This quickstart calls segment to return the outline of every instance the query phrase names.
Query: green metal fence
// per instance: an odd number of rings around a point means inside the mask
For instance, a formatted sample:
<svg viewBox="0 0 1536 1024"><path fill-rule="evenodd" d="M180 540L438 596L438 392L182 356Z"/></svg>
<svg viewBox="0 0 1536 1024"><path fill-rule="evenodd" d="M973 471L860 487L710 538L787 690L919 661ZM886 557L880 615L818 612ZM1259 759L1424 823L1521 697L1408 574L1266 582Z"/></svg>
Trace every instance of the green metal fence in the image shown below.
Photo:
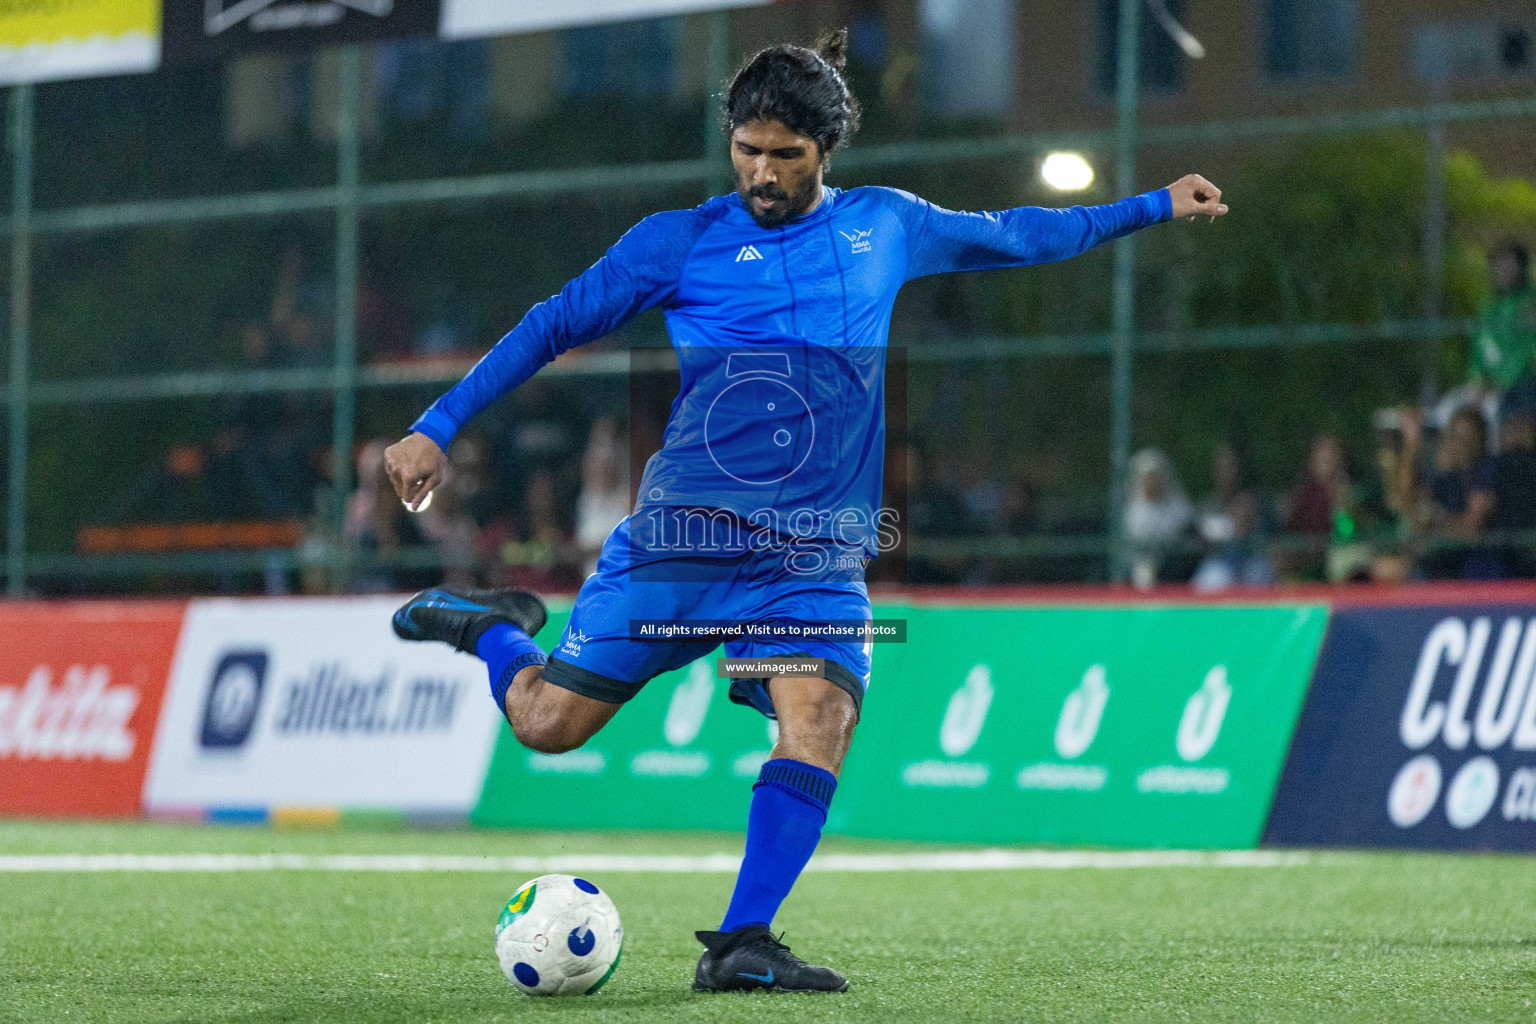
<svg viewBox="0 0 1536 1024"><path fill-rule="evenodd" d="M622 186L628 190L698 185L705 196L729 187L727 155L712 103L705 106L703 159L367 183L359 172L362 59L356 48L341 51L335 184L324 187L47 209L33 208L33 86L12 87L8 107L11 207L0 228L10 239L9 376L3 393L9 424L6 574L8 593L22 595L31 576L125 577L161 572L250 571L304 564L297 552L219 552L173 555L87 555L28 553L26 528L30 411L47 405L89 409L93 404L253 393L313 392L333 395L332 473L341 494L349 490L358 391L451 382L440 370L358 365L355 328L360 214L371 209L586 194ZM335 218L335 349L330 368L187 372L33 382L29 373L33 246L39 238L168 224L260 219L300 213L326 213ZM1140 126L1136 90L1140 4L1125 1L1120 18L1115 128L1073 133L1027 133L859 146L839 158L839 167L861 169L1020 160L1061 148L1113 149L1119 194L1135 191L1137 154L1159 148L1411 129L1442 139L1431 151L1425 233L1427 254L1444 238L1444 204L1432 200L1443 191L1443 128L1450 124L1536 118L1536 96L1175 125ZM1107 333L967 338L909 353L913 361L953 361L1071 355L1108 355L1111 362L1111 523L1119 523L1131 445L1131 402L1135 353L1435 339L1466 331L1466 321L1442 316L1434 287L1420 317L1365 324L1315 324L1139 332L1134 322L1136 256L1131 237L1115 245L1111 328ZM729 72L731 15L708 15L707 82L721 83ZM544 372L610 375L627 374L630 364L621 354L601 354L575 367L552 367ZM1066 547L1113 555L1119 546L1111 538L1066 540ZM433 551L404 553L405 563L443 564ZM339 524L343 503L334 502L332 512Z"/></svg>

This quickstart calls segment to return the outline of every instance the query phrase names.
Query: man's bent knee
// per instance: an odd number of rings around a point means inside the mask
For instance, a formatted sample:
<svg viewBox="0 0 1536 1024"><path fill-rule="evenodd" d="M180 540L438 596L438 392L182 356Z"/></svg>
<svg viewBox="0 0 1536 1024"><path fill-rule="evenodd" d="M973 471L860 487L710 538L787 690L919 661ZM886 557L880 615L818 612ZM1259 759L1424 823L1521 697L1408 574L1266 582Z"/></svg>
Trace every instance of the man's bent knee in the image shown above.
<svg viewBox="0 0 1536 1024"><path fill-rule="evenodd" d="M541 753L558 754L579 748L591 736L585 729L558 716L537 710L530 714L521 715L509 720L515 737L523 746Z"/></svg>
<svg viewBox="0 0 1536 1024"><path fill-rule="evenodd" d="M557 687L540 678L529 678L525 684L520 673L518 683L523 685L509 692L506 704L506 716L518 741L525 746L540 753L559 754L578 748L605 725L621 705L604 702Z"/></svg>

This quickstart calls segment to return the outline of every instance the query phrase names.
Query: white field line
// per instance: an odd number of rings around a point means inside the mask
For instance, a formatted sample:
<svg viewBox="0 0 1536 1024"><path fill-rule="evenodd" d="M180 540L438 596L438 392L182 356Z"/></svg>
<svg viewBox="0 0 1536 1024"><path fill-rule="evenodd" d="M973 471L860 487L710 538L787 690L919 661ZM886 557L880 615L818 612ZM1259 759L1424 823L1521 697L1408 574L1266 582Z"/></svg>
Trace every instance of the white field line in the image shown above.
<svg viewBox="0 0 1536 1024"><path fill-rule="evenodd" d="M0 872L20 873L65 872L259 872L263 871L488 872L533 875L556 872L605 873L736 873L741 858L727 853L698 856L595 854L536 856L226 854L45 854L0 856ZM811 859L807 872L901 872L1192 867L1263 868L1309 866L1342 860L1302 851L1020 851L996 849L988 850L875 854L826 854Z"/></svg>

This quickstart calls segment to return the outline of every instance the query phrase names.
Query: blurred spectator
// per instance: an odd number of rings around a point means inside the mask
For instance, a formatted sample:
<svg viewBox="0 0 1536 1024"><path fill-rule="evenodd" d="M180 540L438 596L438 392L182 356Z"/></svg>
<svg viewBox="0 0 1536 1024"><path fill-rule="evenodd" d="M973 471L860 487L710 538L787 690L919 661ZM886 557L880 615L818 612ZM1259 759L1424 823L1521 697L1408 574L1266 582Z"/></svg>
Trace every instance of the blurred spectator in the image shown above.
<svg viewBox="0 0 1536 1024"><path fill-rule="evenodd" d="M1265 533L1269 527L1267 502L1260 496L1249 449L1240 439L1226 439L1218 444L1212 455L1212 491L1200 504L1197 510L1196 525L1201 538L1211 545L1223 543L1236 535L1233 504L1250 498L1258 515L1254 528Z"/></svg>
<svg viewBox="0 0 1536 1024"><path fill-rule="evenodd" d="M1276 570L1265 549L1264 538L1266 528L1263 502L1258 492L1245 446L1238 440L1227 440L1217 446L1212 461L1213 492L1199 506L1196 521L1197 531L1209 550L1198 567L1191 582L1196 589L1205 591L1223 589L1233 586L1267 586L1276 583Z"/></svg>
<svg viewBox="0 0 1536 1024"><path fill-rule="evenodd" d="M290 246L280 257L270 316L277 347L275 362L279 365L294 367L316 367L333 363L331 340L334 323L334 299L329 275L315 273L308 255L300 246Z"/></svg>
<svg viewBox="0 0 1536 1024"><path fill-rule="evenodd" d="M1281 559L1280 569L1286 575L1318 580L1323 578L1325 542L1333 532L1335 511L1348 505L1351 491L1351 481L1347 458L1339 438L1331 433L1313 438L1306 470L1294 485L1286 501L1283 522L1285 532L1297 538L1316 539L1316 546L1285 551Z"/></svg>
<svg viewBox="0 0 1536 1024"><path fill-rule="evenodd" d="M481 550L497 557L502 567L501 578L492 584L541 591L574 590L581 582L580 553L561 521L560 508L554 474L543 467L529 476L522 506L514 516L500 520L481 533Z"/></svg>
<svg viewBox="0 0 1536 1024"><path fill-rule="evenodd" d="M1224 518L1231 532L1213 544L1214 550L1203 559L1191 581L1194 589L1201 591L1221 590L1235 586L1273 586L1277 581L1277 573L1273 563L1264 548L1260 522L1260 505L1257 497L1251 490L1236 492L1227 504Z"/></svg>
<svg viewBox="0 0 1536 1024"><path fill-rule="evenodd" d="M589 574L595 570L597 555L610 532L630 513L632 506L624 448L613 419L605 416L593 421L582 466L582 488L577 502L575 539L585 563L584 572Z"/></svg>
<svg viewBox="0 0 1536 1024"><path fill-rule="evenodd" d="M475 443L466 437L467 445L457 440L450 446L448 469L444 480L435 491L431 504L417 515L416 527L425 541L437 546L444 562L443 580L454 585L476 586L475 558L477 550L478 528L470 510L471 502L478 493L482 482L474 465L464 466L466 456L474 457Z"/></svg>
<svg viewBox="0 0 1536 1024"><path fill-rule="evenodd" d="M1426 574L1433 578L1480 578L1488 574L1487 553L1465 546L1480 539L1492 516L1494 497L1494 466L1488 452L1486 420L1476 407L1466 406L1456 411L1439 437L1420 521L1433 539L1455 542L1448 548L1442 546L1427 553L1422 561Z"/></svg>
<svg viewBox="0 0 1536 1024"><path fill-rule="evenodd" d="M411 318L402 298L404 291L370 263L365 263L359 279L356 297L356 325L358 358L362 362L395 360L406 356L411 348Z"/></svg>
<svg viewBox="0 0 1536 1024"><path fill-rule="evenodd" d="M1492 503L1492 529L1500 533L1536 531L1536 412L1522 407L1511 410L1504 422L1500 452L1493 460ZM1536 554L1529 536L1518 540L1505 539L1489 554L1492 571L1503 577L1529 578L1536 575Z"/></svg>
<svg viewBox="0 0 1536 1024"><path fill-rule="evenodd" d="M467 350L473 342L475 333L475 315L473 307L449 285L439 284L433 291L429 316L413 338L411 344L411 354L421 358L432 358L456 354Z"/></svg>
<svg viewBox="0 0 1536 1024"><path fill-rule="evenodd" d="M544 469L556 472L571 465L578 450L579 437L585 433L580 412L568 395L558 395L550 380L535 377L518 388L514 397L516 411L510 422L507 451L515 456L520 477L528 478L535 470Z"/></svg>
<svg viewBox="0 0 1536 1024"><path fill-rule="evenodd" d="M1035 532L1040 528L1038 512L1038 493L1034 483L1020 471L1014 471L1003 487L998 525L1001 533L1010 536L1019 536Z"/></svg>
<svg viewBox="0 0 1536 1024"><path fill-rule="evenodd" d="M357 488L349 500L346 509L343 538L350 549L364 556L352 579L352 589L357 592L372 593L399 591L407 587L399 569L386 563L397 556L401 548L417 545L423 540L414 516L408 512L395 493L386 473L384 456L387 441L373 441L363 446L356 462Z"/></svg>
<svg viewBox="0 0 1536 1024"><path fill-rule="evenodd" d="M1517 241L1509 240L1496 247L1490 255L1491 294L1479 311L1476 330L1470 354L1469 377L1473 384L1484 392L1493 392L1500 396L1499 405L1509 407L1509 412L1536 408L1536 291L1531 278L1529 252Z"/></svg>
<svg viewBox="0 0 1536 1024"><path fill-rule="evenodd" d="M1336 435L1324 434L1313 439L1306 470L1293 487L1286 505L1285 526L1288 533L1327 536L1332 530L1334 509L1347 501L1350 484L1348 464L1341 441Z"/></svg>
<svg viewBox="0 0 1536 1024"><path fill-rule="evenodd" d="M284 508L282 489L262 456L268 451L269 434L280 410L281 402L271 394L253 393L226 396L220 403L219 422L208 447L207 472L214 501L211 511L215 519L228 521L244 518L283 518L290 510ZM255 371L269 369L272 357L270 332L261 324L252 323L242 326L240 333L241 369Z"/></svg>
<svg viewBox="0 0 1536 1024"><path fill-rule="evenodd" d="M1167 577L1164 565L1186 536L1194 516L1194 508L1176 477L1165 454L1157 449L1143 449L1133 457L1130 464L1130 487L1124 521L1124 533L1130 549L1132 584L1144 589Z"/></svg>
<svg viewBox="0 0 1536 1024"><path fill-rule="evenodd" d="M1408 578L1413 564L1409 545L1412 538L1413 476L1420 443L1421 417L1417 409L1382 409L1376 417L1374 474L1351 485L1344 501L1336 506L1327 563L1327 575L1330 582L1401 582Z"/></svg>
<svg viewBox="0 0 1536 1024"><path fill-rule="evenodd" d="M458 436L451 445L448 455L456 494L477 531L483 529L502 512L507 502L499 486L501 482L494 474L489 460L487 441L476 432L467 431Z"/></svg>
<svg viewBox="0 0 1536 1024"><path fill-rule="evenodd" d="M374 77L381 109L388 118L416 124L425 123L446 127L453 140L464 142L481 141L489 131L491 51L490 41L481 39L445 43L428 37L378 44L374 64Z"/></svg>
<svg viewBox="0 0 1536 1024"><path fill-rule="evenodd" d="M1002 532L1004 493L1004 484L979 458L973 458L965 464L963 471L963 486L960 493L966 509L968 521L973 524L978 532L993 534Z"/></svg>
<svg viewBox="0 0 1536 1024"><path fill-rule="evenodd" d="M915 538L920 542L974 534L967 507L958 490L945 482L935 470L934 461L922 447L908 444L902 450L906 472L906 506L907 522L903 529L908 540ZM966 568L964 559L950 557L936 558L921 554L907 559L908 583L957 583L962 579Z"/></svg>

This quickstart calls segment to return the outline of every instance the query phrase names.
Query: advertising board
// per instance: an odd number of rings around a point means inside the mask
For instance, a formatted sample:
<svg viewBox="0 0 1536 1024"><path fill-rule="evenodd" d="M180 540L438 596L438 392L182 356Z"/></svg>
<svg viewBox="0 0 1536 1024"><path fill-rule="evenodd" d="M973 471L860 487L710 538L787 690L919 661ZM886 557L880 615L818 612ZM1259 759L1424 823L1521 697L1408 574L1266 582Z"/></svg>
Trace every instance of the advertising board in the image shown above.
<svg viewBox="0 0 1536 1024"><path fill-rule="evenodd" d="M442 0L441 36L447 40L538 31L568 26L664 17L696 11L762 5L771 0L521 0L511 3L501 0Z"/></svg>
<svg viewBox="0 0 1536 1024"><path fill-rule="evenodd" d="M909 608L908 650L889 645L875 650L875 679L843 792L848 798L847 831L860 835L952 841L1251 848L1259 837L1328 614L1321 605L1257 607L1164 607L1144 605L1079 608Z"/></svg>
<svg viewBox="0 0 1536 1024"><path fill-rule="evenodd" d="M1259 837L1328 613L1323 605L1273 607L933 608L882 605L875 616L907 620L907 644L874 644L873 682L828 821L829 830L867 836L985 842L1048 842L1148 846L1245 847ZM776 735L770 722L729 702L712 657L652 681L587 747L554 757L522 750L505 730L474 818L485 824L560 827L741 828L750 786Z"/></svg>
<svg viewBox="0 0 1536 1024"><path fill-rule="evenodd" d="M1387 846L1457 849L1536 849L1536 603L1339 609L1334 612L1310 692L1297 727L1264 838L1267 843L1293 845Z"/></svg>
<svg viewBox="0 0 1536 1024"><path fill-rule="evenodd" d="M0 814L61 815L128 815L137 813L166 681L183 618L184 606L178 602L54 602L9 604L0 609Z"/></svg>
<svg viewBox="0 0 1536 1024"><path fill-rule="evenodd" d="M467 813L478 797L500 720L489 698L483 663L438 644L407 644L393 636L389 621L399 598L193 601L171 673L145 793L145 809L157 813L180 813L214 808L289 807L376 808L431 813Z"/></svg>
<svg viewBox="0 0 1536 1024"><path fill-rule="evenodd" d="M436 33L440 19L440 0L200 0L167 0L164 17L163 53L166 63L224 58L248 51L272 49L300 49Z"/></svg>
<svg viewBox="0 0 1536 1024"><path fill-rule="evenodd" d="M0 5L0 85L153 71L159 65L161 0L71 0L65 4L54 0L14 0Z"/></svg>

